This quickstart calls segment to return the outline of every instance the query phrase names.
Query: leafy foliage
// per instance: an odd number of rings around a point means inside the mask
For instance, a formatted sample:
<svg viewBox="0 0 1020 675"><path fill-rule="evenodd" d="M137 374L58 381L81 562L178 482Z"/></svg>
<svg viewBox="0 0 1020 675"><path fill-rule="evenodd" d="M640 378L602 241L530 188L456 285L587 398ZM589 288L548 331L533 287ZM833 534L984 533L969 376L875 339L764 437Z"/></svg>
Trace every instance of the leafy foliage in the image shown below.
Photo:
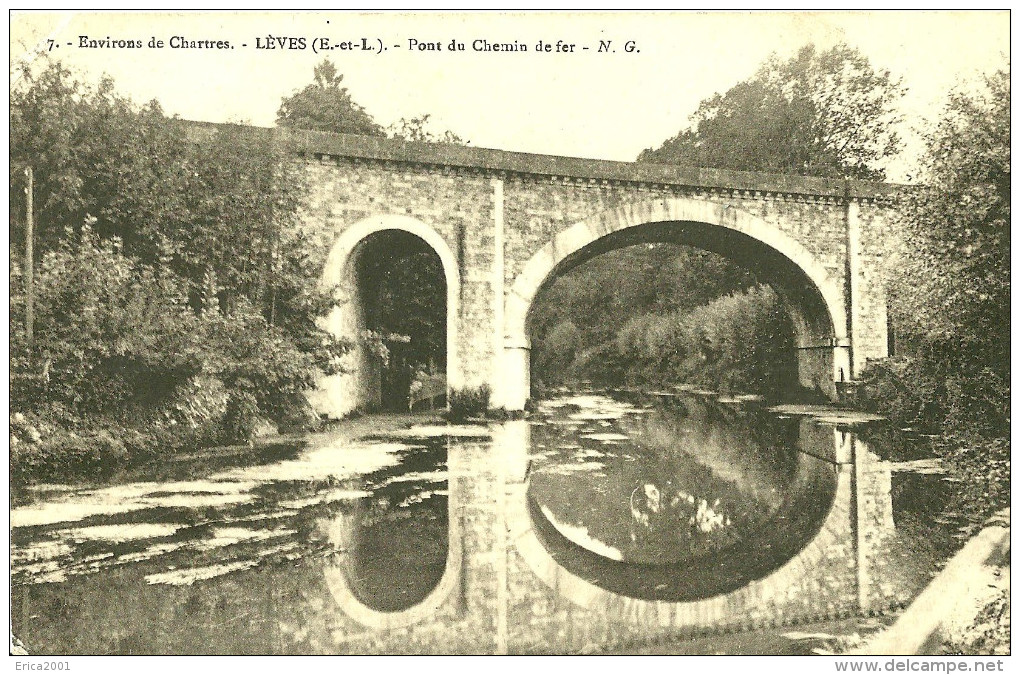
<svg viewBox="0 0 1020 675"><path fill-rule="evenodd" d="M36 249L42 254L59 246L62 239L87 223L103 238L119 237L128 256L169 267L189 283L188 293L193 302L205 291L219 296L226 310L237 296L248 296L273 322L292 314L305 315L304 305L313 301L303 290L314 273L295 225L297 208L305 188L297 168L287 161L287 151L268 136L255 134L242 127L224 126L197 139L190 138L184 126L166 118L154 103L138 109L115 92L109 79L94 88L79 82L57 62L35 76L27 76L11 96L11 216L13 240L23 242L25 204L23 166L32 165L35 178Z"/></svg>
<svg viewBox="0 0 1020 675"><path fill-rule="evenodd" d="M176 381L198 371L181 341L196 329L197 317L189 308L179 280L146 266L137 266L121 252L119 241L102 241L87 227L80 236L66 239L57 250L43 257L36 280L36 362L47 364L47 381L43 391L37 390L39 380L25 379L27 389L16 389L15 400L39 397L77 410L109 414L129 414L132 404L161 400L173 389ZM11 363L17 371L30 368L28 348L22 331L15 331ZM19 285L12 288L12 319L23 321L24 296Z"/></svg>
<svg viewBox="0 0 1020 675"><path fill-rule="evenodd" d="M26 343L23 265L19 246L11 249L11 324L12 410L34 416L36 433L20 439L25 466L48 466L64 457L66 468L165 449L220 440L246 440L263 418L279 424L309 423L308 409L301 393L311 387L319 373L334 373L347 346L317 327L315 320L332 304L331 295L318 287L319 271L295 222L304 187L285 151L270 138L239 127L208 129L198 136L151 104L140 108L118 95L106 79L97 87L84 86L59 64L52 64L11 94L12 164L34 168L37 266L35 344ZM12 171L12 233L24 234L24 177ZM146 439L135 445L105 442L106 434Z"/></svg>
<svg viewBox="0 0 1020 675"><path fill-rule="evenodd" d="M43 251L57 247L66 227L78 227L88 219L95 219L94 227L102 236L117 236L132 250L140 239L152 238L151 227L158 223L174 224L188 218L181 216L188 174L183 159L188 147L181 129L168 124L155 101L137 111L130 101L117 94L110 79L103 79L95 87L81 83L57 61L36 75L28 72L11 94L11 164L10 201L13 241L24 242L25 178L20 174L25 166L33 166L35 185L36 246Z"/></svg>
<svg viewBox="0 0 1020 675"><path fill-rule="evenodd" d="M985 367L1006 374L1009 362L1010 272L1010 121L1008 72L1002 71L989 78L987 90L977 95L954 94L941 122L929 138L923 186L909 194L900 211L904 240L900 255L894 259L896 302L904 317L901 327L909 341L943 353L953 369L972 373Z"/></svg>
<svg viewBox="0 0 1020 675"><path fill-rule="evenodd" d="M12 289L12 317L15 329L12 335L12 408L45 413L58 428L90 430L93 426L137 427L148 432L164 431L175 425L196 429L195 407L202 385L225 390L225 409L209 408L214 416L224 416L223 430L252 429L260 417L286 424L303 410L302 392L313 386L316 374L329 367L318 353L299 349L291 335L269 322L244 301L228 315L213 307L196 312L187 303L186 285L168 269L149 266L123 254L118 240L102 240L88 227L42 259L36 285L36 341L30 354L22 331L24 295L19 285ZM224 440L246 440L250 436L219 432L210 434Z"/></svg>
<svg viewBox="0 0 1020 675"><path fill-rule="evenodd" d="M488 409L491 393L488 385L484 384L478 387L455 390L450 391L449 410L449 420L454 421L464 421L470 417L484 415Z"/></svg>
<svg viewBox="0 0 1020 675"><path fill-rule="evenodd" d="M329 60L324 60L314 68L314 82L291 96L284 98L277 113L277 124L281 126L359 135L384 136L384 131L364 109L353 100L346 87L342 86L343 76Z"/></svg>
<svg viewBox="0 0 1020 675"><path fill-rule="evenodd" d="M610 345L602 345L579 354L567 371L576 378L610 383L629 382L636 384L672 384L683 382L716 388L727 391L750 391L768 394L780 393L790 385L795 368L793 360L792 329L788 316L774 292L768 287L757 286L746 291L724 296L690 310L640 314L631 318L620 327Z"/></svg>
<svg viewBox="0 0 1020 675"><path fill-rule="evenodd" d="M532 339L544 346L555 326L570 320L579 330L580 347L586 349L612 339L620 326L632 317L648 312L660 314L676 310L690 309L731 291L749 288L756 282L752 274L717 255L689 247L662 243L652 243L617 249L598 256L563 274L541 291L530 319Z"/></svg>
<svg viewBox="0 0 1020 675"><path fill-rule="evenodd" d="M930 430L975 433L989 437L1009 432L1010 283L1010 130L1008 72L1001 72L989 78L986 91L976 95L953 94L944 117L928 138L924 184L909 194L900 208L900 226L904 238L889 260L888 273L900 343L906 346L905 362L891 378L878 369L869 376L890 386L875 386L877 401L887 399L894 380L912 377L904 397L920 399L903 418Z"/></svg>
<svg viewBox="0 0 1020 675"><path fill-rule="evenodd" d="M387 128L388 135L392 138L408 141L434 143L465 144L464 139L450 130L446 130L441 133L432 130L430 122L431 114L423 114L416 117L401 119Z"/></svg>
<svg viewBox="0 0 1020 675"><path fill-rule="evenodd" d="M896 120L892 107L903 93L899 83L886 71L876 71L859 51L842 44L820 53L810 44L788 61L781 61L773 54L750 79L703 101L690 120L690 127L665 142L660 148L644 150L638 160L705 167L820 176L880 179L885 175L876 163L896 152L899 144L893 125Z"/></svg>
<svg viewBox="0 0 1020 675"><path fill-rule="evenodd" d="M755 287L755 278L749 272L714 254L684 246L658 243L633 246L604 253L564 274L541 292L530 318L532 341L538 348L534 350L534 380L545 385L585 380L660 384L672 378L697 379L690 367L680 368L679 350L692 354L702 347L692 335L682 339L677 331L685 331L695 309L728 294L746 291ZM703 383L723 387L718 371ZM735 387L740 376L730 374L726 377ZM724 367L737 367L734 362ZM789 327L783 320L779 326Z"/></svg>
<svg viewBox="0 0 1020 675"><path fill-rule="evenodd" d="M1010 126L1008 70L989 76L984 90L975 94L953 93L940 123L929 133L923 184L907 196L899 211L902 240L890 256L887 274L902 357L871 366L864 376L863 405L887 413L895 422L939 435L939 452L946 457L962 485L960 510L978 522L1009 503L1010 361Z"/></svg>

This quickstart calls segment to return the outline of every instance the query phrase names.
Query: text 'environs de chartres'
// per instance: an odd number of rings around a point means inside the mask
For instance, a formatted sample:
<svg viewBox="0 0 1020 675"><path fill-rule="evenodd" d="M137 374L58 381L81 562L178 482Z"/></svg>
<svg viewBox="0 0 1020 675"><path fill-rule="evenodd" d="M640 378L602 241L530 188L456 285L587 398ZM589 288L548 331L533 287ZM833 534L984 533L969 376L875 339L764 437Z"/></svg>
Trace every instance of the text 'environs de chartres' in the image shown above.
<svg viewBox="0 0 1020 675"><path fill-rule="evenodd" d="M89 49L127 49L158 48L168 47L172 49L231 49L233 45L227 40L201 39L190 39L183 36L174 36L166 41L152 37L147 44L142 39L125 39L108 37L102 38L96 38L86 35L79 35L77 47Z"/></svg>

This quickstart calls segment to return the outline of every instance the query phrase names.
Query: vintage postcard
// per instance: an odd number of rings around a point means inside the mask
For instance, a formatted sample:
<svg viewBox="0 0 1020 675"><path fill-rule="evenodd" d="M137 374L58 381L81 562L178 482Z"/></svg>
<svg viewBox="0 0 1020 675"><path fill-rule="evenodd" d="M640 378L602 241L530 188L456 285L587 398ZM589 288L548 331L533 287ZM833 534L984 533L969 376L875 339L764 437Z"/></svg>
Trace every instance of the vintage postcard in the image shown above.
<svg viewBox="0 0 1020 675"><path fill-rule="evenodd" d="M1010 657L1010 208L1009 11L823 12L11 11L10 24L10 667L78 671L84 655L719 655L720 668L747 666L724 655L803 655L787 667L882 670L1003 670Z"/></svg>

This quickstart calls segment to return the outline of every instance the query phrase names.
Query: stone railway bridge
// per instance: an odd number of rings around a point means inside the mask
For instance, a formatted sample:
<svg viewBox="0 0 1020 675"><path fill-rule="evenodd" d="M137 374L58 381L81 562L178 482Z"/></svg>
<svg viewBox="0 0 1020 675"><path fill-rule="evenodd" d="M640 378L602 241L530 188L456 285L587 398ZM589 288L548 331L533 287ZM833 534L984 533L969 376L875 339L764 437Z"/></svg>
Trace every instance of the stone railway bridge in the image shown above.
<svg viewBox="0 0 1020 675"><path fill-rule="evenodd" d="M837 382L854 380L868 360L887 356L887 307L879 270L898 187L886 184L583 159L325 133L276 130L270 133L303 163L311 188L300 224L324 261L323 283L339 286L338 304L326 322L338 336L357 337L366 324L357 281L357 261L367 238L385 230L401 230L421 238L442 261L447 293L447 386L455 389L489 385L492 406L521 411L530 395L528 312L540 290L568 270L603 252L643 242L676 242L716 252L749 269L780 293L797 329L799 383L835 399ZM367 349L359 346L350 356L352 373L325 379L312 399L319 411L335 417L379 401L380 376Z"/></svg>

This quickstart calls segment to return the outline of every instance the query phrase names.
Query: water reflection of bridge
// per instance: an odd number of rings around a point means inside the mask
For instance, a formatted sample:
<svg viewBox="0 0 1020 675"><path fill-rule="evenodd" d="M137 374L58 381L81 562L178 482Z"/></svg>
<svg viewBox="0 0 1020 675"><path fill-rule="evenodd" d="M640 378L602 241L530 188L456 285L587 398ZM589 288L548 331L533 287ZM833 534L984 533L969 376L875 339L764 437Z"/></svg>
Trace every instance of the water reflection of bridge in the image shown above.
<svg viewBox="0 0 1020 675"><path fill-rule="evenodd" d="M339 651L402 653L462 653L577 652L701 634L805 622L878 610L899 601L893 589L876 583L881 543L893 530L889 467L870 453L865 443L845 430L805 419L799 424L800 448L825 464L834 479L832 502L811 541L785 563L736 590L700 600L681 602L633 598L607 589L592 570L571 570L560 564L527 502L530 425L524 420L495 426L492 442L451 438L448 449L449 483L449 554L443 578L424 600L399 612L372 610L351 591L342 562L326 569L327 583L342 613L333 634ZM321 523L326 532L338 524Z"/></svg>

